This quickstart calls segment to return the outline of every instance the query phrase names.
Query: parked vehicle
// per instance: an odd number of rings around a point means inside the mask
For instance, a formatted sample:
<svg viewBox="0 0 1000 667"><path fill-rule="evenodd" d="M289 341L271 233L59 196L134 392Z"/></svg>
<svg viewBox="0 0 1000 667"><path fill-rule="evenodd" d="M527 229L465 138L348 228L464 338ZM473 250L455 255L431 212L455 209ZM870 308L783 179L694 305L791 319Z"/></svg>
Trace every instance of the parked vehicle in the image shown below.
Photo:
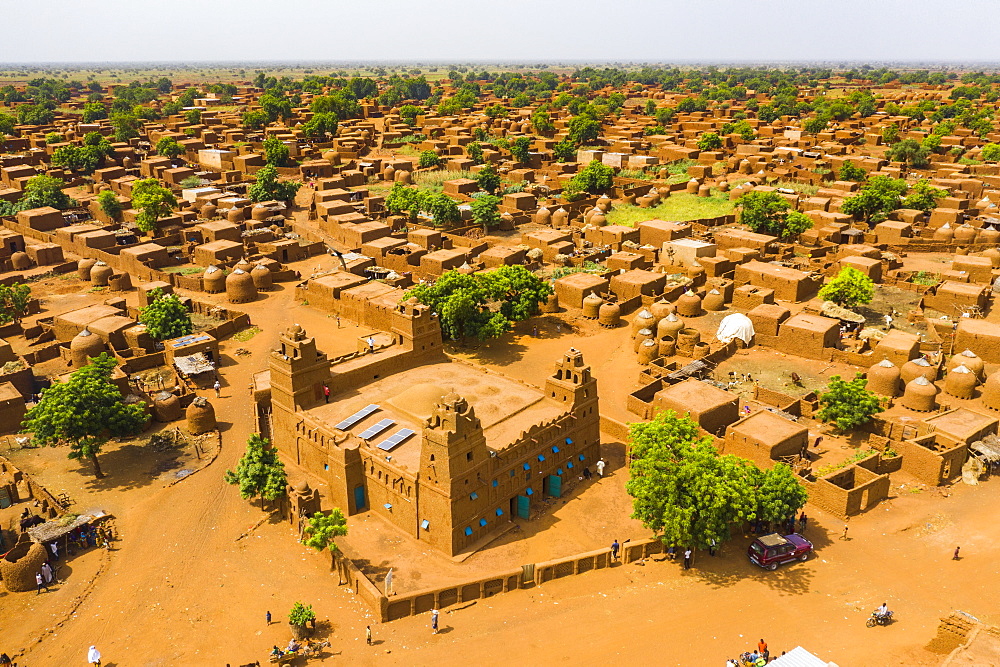
<svg viewBox="0 0 1000 667"><path fill-rule="evenodd" d="M807 560L814 547L810 541L798 534L782 535L774 533L757 538L748 548L748 556L751 561L761 567L774 571L781 564L797 560L802 561Z"/></svg>

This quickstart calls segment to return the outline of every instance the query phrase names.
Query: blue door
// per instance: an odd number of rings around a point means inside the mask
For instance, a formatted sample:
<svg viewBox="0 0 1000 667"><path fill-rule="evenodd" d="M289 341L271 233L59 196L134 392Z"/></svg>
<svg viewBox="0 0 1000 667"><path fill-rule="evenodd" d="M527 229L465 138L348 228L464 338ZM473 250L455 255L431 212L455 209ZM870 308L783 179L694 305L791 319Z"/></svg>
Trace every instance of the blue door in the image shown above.
<svg viewBox="0 0 1000 667"><path fill-rule="evenodd" d="M354 490L355 511L359 512L365 509L367 504L366 501L364 486L359 485Z"/></svg>
<svg viewBox="0 0 1000 667"><path fill-rule="evenodd" d="M529 519L530 500L527 496L517 495L517 514L520 518Z"/></svg>
<svg viewBox="0 0 1000 667"><path fill-rule="evenodd" d="M561 476L555 475L550 475L548 478L548 494L553 497L560 497L561 493Z"/></svg>

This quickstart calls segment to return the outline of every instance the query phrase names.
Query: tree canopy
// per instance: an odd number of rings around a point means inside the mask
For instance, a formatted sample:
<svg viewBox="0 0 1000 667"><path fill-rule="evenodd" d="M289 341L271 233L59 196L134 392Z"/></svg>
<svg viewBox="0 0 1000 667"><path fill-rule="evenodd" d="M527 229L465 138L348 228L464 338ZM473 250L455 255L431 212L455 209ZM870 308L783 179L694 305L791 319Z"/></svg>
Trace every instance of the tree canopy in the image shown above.
<svg viewBox="0 0 1000 667"><path fill-rule="evenodd" d="M947 196L947 191L931 186L927 179L921 179L912 187L908 195L902 199L901 204L903 208L920 210L927 214L933 209L937 207L938 200Z"/></svg>
<svg viewBox="0 0 1000 667"><path fill-rule="evenodd" d="M31 289L29 285L14 282L10 285L0 284L0 324L6 324L12 322L19 322L27 313L31 298Z"/></svg>
<svg viewBox="0 0 1000 667"><path fill-rule="evenodd" d="M193 333L193 326L189 311L176 294L165 294L158 288L149 293L153 300L139 312L139 322L146 326L148 334L155 340L160 341L176 338Z"/></svg>
<svg viewBox="0 0 1000 667"><path fill-rule="evenodd" d="M489 194L480 193L480 195L474 198L470 205L473 219L477 225L482 225L485 231L500 224L501 219L499 211L499 206L501 202L500 198Z"/></svg>
<svg viewBox="0 0 1000 667"><path fill-rule="evenodd" d="M236 470L226 470L224 479L228 484L238 485L242 499L261 498L262 509L265 501L275 501L286 494L286 474L283 464L278 457L276 449L269 446L269 440L253 433L248 440L245 452L237 464Z"/></svg>
<svg viewBox="0 0 1000 667"><path fill-rule="evenodd" d="M62 210L67 209L75 205L75 201L68 196L62 189L66 185L62 180L48 175L40 174L29 179L25 187L25 193L19 202L21 209L24 210L44 207L48 206Z"/></svg>
<svg viewBox="0 0 1000 667"><path fill-rule="evenodd" d="M862 426L870 421L872 416L882 411L883 407L880 399L873 393L867 389L867 381L859 372L853 380L843 381L839 375L831 376L826 392L822 392L819 398L821 406L818 416L822 421L835 423L838 429L846 431Z"/></svg>
<svg viewBox="0 0 1000 667"><path fill-rule="evenodd" d="M293 200L302 184L294 181L279 181L276 167L271 163L256 172L255 176L256 180L248 189L248 197L255 202L274 200L283 201Z"/></svg>
<svg viewBox="0 0 1000 667"><path fill-rule="evenodd" d="M290 149L285 143L276 137L272 136L267 138L263 143L263 147L265 154L267 164L277 167L281 167L285 166L290 156Z"/></svg>
<svg viewBox="0 0 1000 667"><path fill-rule="evenodd" d="M806 502L807 492L786 464L779 463L763 471L747 460L731 455L719 455L709 437L702 437L695 422L691 418L668 411L658 414L652 421L629 424L631 448L630 476L625 489L633 498L633 517L639 520L667 545L702 547L725 543L730 537L733 526L752 521L782 522L793 516Z"/></svg>
<svg viewBox="0 0 1000 667"><path fill-rule="evenodd" d="M915 168L926 168L929 164L928 156L930 153L930 149L913 139L904 139L894 143L886 153L886 157L891 160L904 163L904 167L908 165Z"/></svg>
<svg viewBox="0 0 1000 667"><path fill-rule="evenodd" d="M906 182L901 179L894 179L888 176L878 175L870 177L856 195L845 199L841 207L841 211L849 215L860 215L870 223L877 223L886 219L888 213L900 207L901 197L907 190Z"/></svg>
<svg viewBox="0 0 1000 667"><path fill-rule="evenodd" d="M874 283L870 278L856 268L846 266L841 268L837 276L826 283L819 291L819 297L824 300L833 302L839 305L849 308L862 304L870 303L874 295Z"/></svg>
<svg viewBox="0 0 1000 667"><path fill-rule="evenodd" d="M123 208L121 203L113 191L109 190L104 190L98 193L96 199L102 211L112 221L117 221L122 213Z"/></svg>
<svg viewBox="0 0 1000 667"><path fill-rule="evenodd" d="M482 340L498 337L511 329L513 322L524 320L538 313L540 304L544 303L552 292L551 286L520 265L500 267L493 271L468 275L452 270L446 272L432 284L421 284L411 289L409 294L438 314L444 334L454 340L465 340L468 336Z"/></svg>
<svg viewBox="0 0 1000 667"><path fill-rule="evenodd" d="M501 183L501 178L492 164L487 164L481 169L477 175L477 182L480 188L490 194L495 194L499 188Z"/></svg>
<svg viewBox="0 0 1000 667"><path fill-rule="evenodd" d="M592 160L588 165L571 178L569 186L571 190L584 191L594 194L604 191L611 187L613 183L614 173L614 169L596 160Z"/></svg>
<svg viewBox="0 0 1000 667"><path fill-rule="evenodd" d="M184 149L182 145L178 143L176 139L172 137L162 137L156 144L156 150L157 154L171 158L175 158L184 152Z"/></svg>
<svg viewBox="0 0 1000 667"><path fill-rule="evenodd" d="M309 518L304 530L303 544L319 551L327 548L331 551L337 551L334 538L347 535L347 527L346 518L339 508L335 508L328 514L318 512Z"/></svg>
<svg viewBox="0 0 1000 667"><path fill-rule="evenodd" d="M168 215L177 204L177 200L172 191L165 187L155 178L147 178L133 183L131 196L133 207L140 211L135 222L142 232L152 232L156 230L159 218Z"/></svg>
<svg viewBox="0 0 1000 667"><path fill-rule="evenodd" d="M713 151L721 149L723 144L722 138L716 132L703 132L700 136L697 142L698 149L701 151Z"/></svg>
<svg viewBox="0 0 1000 667"><path fill-rule="evenodd" d="M790 204L780 194L773 192L750 191L739 198L737 204L740 208L741 214L740 221L750 227L754 232L773 235L783 239L789 239L812 227L812 222L805 214L791 209Z"/></svg>
<svg viewBox="0 0 1000 667"><path fill-rule="evenodd" d="M109 438L132 435L140 431L149 420L142 403L126 403L117 387L110 379L117 361L103 352L99 357L93 358L88 365L72 373L67 382L57 383L42 391L41 401L27 412L22 423L22 432L31 433L33 442L53 446L68 444L70 448L69 459L86 459L92 464L96 477L104 477L97 456Z"/></svg>

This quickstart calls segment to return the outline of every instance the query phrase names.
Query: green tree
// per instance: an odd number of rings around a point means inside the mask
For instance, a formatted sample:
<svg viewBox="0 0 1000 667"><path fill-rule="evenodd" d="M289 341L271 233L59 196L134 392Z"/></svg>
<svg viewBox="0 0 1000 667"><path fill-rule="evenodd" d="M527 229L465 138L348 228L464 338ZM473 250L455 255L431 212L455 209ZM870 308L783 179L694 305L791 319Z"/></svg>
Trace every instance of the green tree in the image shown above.
<svg viewBox="0 0 1000 667"><path fill-rule="evenodd" d="M294 181L280 181L278 175L276 167L271 163L256 172L255 176L256 180L248 189L248 197L255 202L274 200L281 201L292 201L302 184Z"/></svg>
<svg viewBox="0 0 1000 667"><path fill-rule="evenodd" d="M991 162L996 162L1000 161L1000 144L994 143L986 143L981 150L981 157L984 161Z"/></svg>
<svg viewBox="0 0 1000 667"><path fill-rule="evenodd" d="M199 176L192 175L182 180L179 185L183 189L199 188L202 184L202 180Z"/></svg>
<svg viewBox="0 0 1000 667"><path fill-rule="evenodd" d="M399 114L402 121L413 127L416 123L416 117L424 112L420 107L410 104L406 104L399 108Z"/></svg>
<svg viewBox="0 0 1000 667"><path fill-rule="evenodd" d="M284 142L276 137L272 136L266 139L263 143L263 147L267 164L277 167L284 167L289 159L290 155L290 149Z"/></svg>
<svg viewBox="0 0 1000 667"><path fill-rule="evenodd" d="M187 123L194 125L199 125L202 121L202 111L199 109L190 109L184 112L184 116Z"/></svg>
<svg viewBox="0 0 1000 667"><path fill-rule="evenodd" d="M722 139L716 132L703 132L700 136L697 142L698 149L701 151L715 151L722 148Z"/></svg>
<svg viewBox="0 0 1000 667"><path fill-rule="evenodd" d="M303 627L310 622L315 620L316 616L311 605L305 605L298 601L293 604L288 616L290 624Z"/></svg>
<svg viewBox="0 0 1000 667"><path fill-rule="evenodd" d="M915 168L926 168L929 164L928 157L931 151L913 139L904 139L895 143L886 153L886 157L892 161L903 162L904 168L908 165Z"/></svg>
<svg viewBox="0 0 1000 667"><path fill-rule="evenodd" d="M818 416L820 420L835 423L839 431L846 431L862 426L870 421L872 416L882 411L883 407L880 399L866 388L868 382L859 372L853 380L843 381L839 375L831 376L826 392L821 393L819 398L821 406Z"/></svg>
<svg viewBox="0 0 1000 667"><path fill-rule="evenodd" d="M443 192L428 195L423 198L423 210L431 215L434 226L441 227L452 225L460 221L461 215L457 203L450 197Z"/></svg>
<svg viewBox="0 0 1000 667"><path fill-rule="evenodd" d="M141 122L137 116L130 112L119 112L111 114L110 123L114 129L114 133L116 141L121 142L126 142L139 136L139 131L141 127Z"/></svg>
<svg viewBox="0 0 1000 667"><path fill-rule="evenodd" d="M751 228L755 232L778 236L782 235L788 215L790 206L789 202L776 192L765 192L753 190L743 195L737 201L741 214L740 221Z"/></svg>
<svg viewBox="0 0 1000 667"><path fill-rule="evenodd" d="M520 163L526 163L529 158L531 142L532 142L531 137L519 136L509 143L509 150L516 161Z"/></svg>
<svg viewBox="0 0 1000 667"><path fill-rule="evenodd" d="M881 134L883 141L887 144L894 144L899 141L899 127L893 124L884 127Z"/></svg>
<svg viewBox="0 0 1000 667"><path fill-rule="evenodd" d="M491 195L496 193L501 184L501 178L494 168L491 164L486 164L478 173L476 179L479 187Z"/></svg>
<svg viewBox="0 0 1000 667"><path fill-rule="evenodd" d="M778 235L783 240L788 240L796 237L813 226L812 220L805 214L796 210L790 210L785 216L782 227Z"/></svg>
<svg viewBox="0 0 1000 667"><path fill-rule="evenodd" d="M500 198L489 194L482 194L473 199L470 206L473 219L477 225L481 225L485 231L492 227L499 225L501 217L499 211Z"/></svg>
<svg viewBox="0 0 1000 667"><path fill-rule="evenodd" d="M570 141L564 140L553 145L553 155L557 161L562 162L574 161L576 159L577 147Z"/></svg>
<svg viewBox="0 0 1000 667"><path fill-rule="evenodd" d="M570 184L575 189L595 194L609 189L613 185L614 172L613 168L603 164L597 160L592 160L587 166L578 173L572 177Z"/></svg>
<svg viewBox="0 0 1000 667"><path fill-rule="evenodd" d="M537 313L539 305L545 301L552 292L551 286L530 273L522 266L505 266L491 272L466 275L453 270L446 272L432 284L421 284L410 290L409 294L438 314L443 333L455 341L473 337L482 340L498 337L510 330L513 321L520 321Z"/></svg>
<svg viewBox="0 0 1000 667"><path fill-rule="evenodd" d="M145 307L140 310L139 322L145 325L148 333L154 340L162 341L180 337L192 333L193 327L189 310L175 294L165 294L158 288L149 293L153 300Z"/></svg>
<svg viewBox="0 0 1000 667"><path fill-rule="evenodd" d="M0 324L7 324L11 322L19 322L27 313L31 298L31 289L29 285L18 283L13 283L9 285L0 284Z"/></svg>
<svg viewBox="0 0 1000 667"><path fill-rule="evenodd" d="M226 483L238 485L242 499L251 499L260 496L262 510L266 501L275 501L285 495L287 478L283 464L278 457L277 450L269 445L269 440L253 433L248 440L245 452L237 464L235 470L226 470L224 478Z"/></svg>
<svg viewBox="0 0 1000 667"><path fill-rule="evenodd" d="M147 178L133 183L131 195L133 207L140 211L136 221L138 227L141 231L149 233L156 230L159 218L169 214L177 203L176 198L170 190L162 186L156 178Z"/></svg>
<svg viewBox="0 0 1000 667"><path fill-rule="evenodd" d="M55 115L53 111L42 105L28 104L17 106L17 113L18 123L24 125L47 125L53 122Z"/></svg>
<svg viewBox="0 0 1000 667"><path fill-rule="evenodd" d="M244 128L250 130L260 130L267 126L269 121L266 113L259 110L245 111L242 116L242 123Z"/></svg>
<svg viewBox="0 0 1000 667"><path fill-rule="evenodd" d="M822 116L818 116L816 117L810 118L804 121L802 125L804 132L811 134L817 134L825 130L828 124L827 118Z"/></svg>
<svg viewBox="0 0 1000 667"><path fill-rule="evenodd" d="M0 113L0 137L7 135L13 134L14 128L17 121L14 117L4 113Z"/></svg>
<svg viewBox="0 0 1000 667"><path fill-rule="evenodd" d="M163 137L156 143L156 150L157 154L171 158L176 158L185 151L182 145L178 143L176 139L172 137Z"/></svg>
<svg viewBox="0 0 1000 667"><path fill-rule="evenodd" d="M600 123L592 117L580 115L572 118L568 125L568 131L567 140L577 146L594 143L597 139L600 132Z"/></svg>
<svg viewBox="0 0 1000 667"><path fill-rule="evenodd" d="M348 532L346 518L340 509L335 508L328 514L318 512L309 518L304 530L303 544L319 551L327 548L331 551L336 551L337 549L334 539L341 536L346 536Z"/></svg>
<svg viewBox="0 0 1000 667"><path fill-rule="evenodd" d="M426 150L421 152L419 156L418 167L421 168L438 167L441 163L441 159L439 155L432 150Z"/></svg>
<svg viewBox="0 0 1000 667"><path fill-rule="evenodd" d="M668 411L658 414L652 421L629 424L631 449L630 476L625 489L633 498L633 518L638 519L665 544L698 547L722 544L730 538L733 525L756 520L786 520L805 504L806 491L790 471L777 469L762 471L748 461L731 455L719 455L710 438L701 436L697 425L691 418Z"/></svg>
<svg viewBox="0 0 1000 667"><path fill-rule="evenodd" d="M871 223L877 223L886 219L888 213L900 207L900 198L906 191L906 184L904 180L881 175L877 175L870 178L862 187L858 194L845 199L841 207L841 211L849 215L860 215L867 221Z"/></svg>
<svg viewBox="0 0 1000 667"><path fill-rule="evenodd" d="M104 157L100 150L90 146L79 147L70 145L61 147L52 152L51 160L52 165L88 174L93 173L103 162Z"/></svg>
<svg viewBox="0 0 1000 667"><path fill-rule="evenodd" d="M481 145L478 141L474 141L466 146L466 150L469 157L476 164L482 164L483 160L483 150Z"/></svg>
<svg viewBox="0 0 1000 667"><path fill-rule="evenodd" d="M98 204L105 215L112 221L116 221L120 218L123 208L121 203L113 191L109 190L102 190L96 197Z"/></svg>
<svg viewBox="0 0 1000 667"><path fill-rule="evenodd" d="M548 111L544 108L540 108L533 112L530 118L531 124L537 134L546 134L555 130L555 126Z"/></svg>
<svg viewBox="0 0 1000 667"><path fill-rule="evenodd" d="M931 186L927 179L920 179L912 188L907 196L903 198L901 204L903 208L920 210L927 214L933 209L937 207L938 200L947 196L947 191Z"/></svg>
<svg viewBox="0 0 1000 667"><path fill-rule="evenodd" d="M141 430L149 420L142 403L126 403L117 387L110 379L117 361L104 352L86 365L73 373L67 381L54 384L42 392L41 401L27 412L22 423L22 432L31 433L33 442L49 446L70 445L69 459L87 459L92 464L96 478L104 477L97 456L109 438L133 435Z"/></svg>
<svg viewBox="0 0 1000 667"><path fill-rule="evenodd" d="M51 132L46 134L44 138L47 145L49 145L62 142L64 139L63 135L57 132Z"/></svg>
<svg viewBox="0 0 1000 667"><path fill-rule="evenodd" d="M67 209L75 205L75 201L70 198L62 189L65 185L63 181L57 178L42 174L30 178L25 187L25 193L19 203L23 209L34 209L48 206L62 210Z"/></svg>
<svg viewBox="0 0 1000 667"><path fill-rule="evenodd" d="M327 113L314 113L310 120L302 124L300 128L304 136L319 142L325 142L328 135L335 136L338 128L338 119L335 113L325 112Z"/></svg>
<svg viewBox="0 0 1000 667"><path fill-rule="evenodd" d="M857 305L870 303L874 294L874 283L868 276L853 267L845 266L839 272L836 277L827 282L819 291L819 297L826 301L831 301L844 307L851 308Z"/></svg>
<svg viewBox="0 0 1000 667"><path fill-rule="evenodd" d="M405 213L409 215L411 220L415 220L422 207L423 199L423 193L413 188L397 182L392 187L385 200L385 205L388 212L394 215Z"/></svg>
<svg viewBox="0 0 1000 667"><path fill-rule="evenodd" d="M84 104L82 111L82 121L85 123L90 123L107 118L108 116L107 110L103 103L97 102L88 102Z"/></svg>
<svg viewBox="0 0 1000 667"><path fill-rule="evenodd" d="M862 168L858 167L848 160L843 163L838 173L838 180L860 182L866 178L867 172Z"/></svg>

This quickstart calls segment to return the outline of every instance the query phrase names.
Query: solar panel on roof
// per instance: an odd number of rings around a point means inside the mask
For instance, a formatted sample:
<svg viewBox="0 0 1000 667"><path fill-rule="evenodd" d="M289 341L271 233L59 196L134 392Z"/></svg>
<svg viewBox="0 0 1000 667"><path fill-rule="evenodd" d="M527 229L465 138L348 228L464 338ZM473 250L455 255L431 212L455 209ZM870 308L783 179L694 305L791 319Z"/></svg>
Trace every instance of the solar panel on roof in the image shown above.
<svg viewBox="0 0 1000 667"><path fill-rule="evenodd" d="M369 404L349 417L338 423L335 427L340 430L345 430L349 429L362 420L376 411L380 409L380 406L375 404Z"/></svg>
<svg viewBox="0 0 1000 667"><path fill-rule="evenodd" d="M372 438L387 429L395 423L393 419L382 419L381 421L371 426L361 433L359 437L366 440Z"/></svg>
<svg viewBox="0 0 1000 667"><path fill-rule="evenodd" d="M414 435L415 431L405 428L404 427L378 444L377 447L385 451L390 451L396 447L409 437Z"/></svg>

